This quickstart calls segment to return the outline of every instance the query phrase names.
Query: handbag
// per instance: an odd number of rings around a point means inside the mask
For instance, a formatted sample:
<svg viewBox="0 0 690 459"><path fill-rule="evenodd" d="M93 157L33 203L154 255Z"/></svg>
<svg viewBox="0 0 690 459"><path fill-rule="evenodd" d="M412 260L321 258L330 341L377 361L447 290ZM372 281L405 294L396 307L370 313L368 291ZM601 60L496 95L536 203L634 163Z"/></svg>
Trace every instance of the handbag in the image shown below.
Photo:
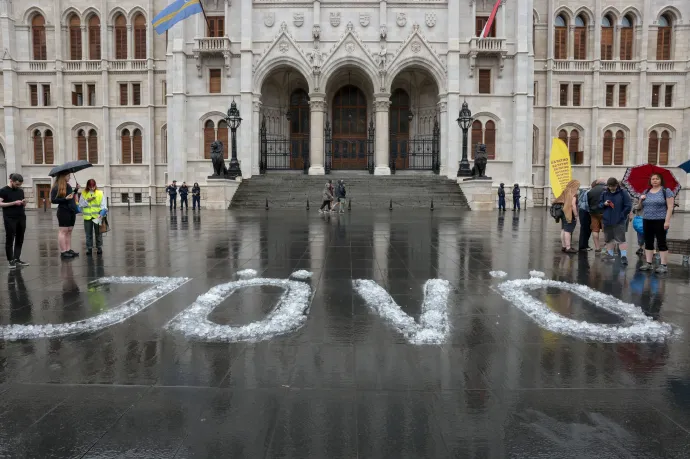
<svg viewBox="0 0 690 459"><path fill-rule="evenodd" d="M107 217L102 217L102 218L101 222L99 226L99 230L101 234L106 233L110 231L110 227L109 224Z"/></svg>
<svg viewBox="0 0 690 459"><path fill-rule="evenodd" d="M637 215L633 218L633 227L636 232L640 234L643 234L643 219L641 216Z"/></svg>

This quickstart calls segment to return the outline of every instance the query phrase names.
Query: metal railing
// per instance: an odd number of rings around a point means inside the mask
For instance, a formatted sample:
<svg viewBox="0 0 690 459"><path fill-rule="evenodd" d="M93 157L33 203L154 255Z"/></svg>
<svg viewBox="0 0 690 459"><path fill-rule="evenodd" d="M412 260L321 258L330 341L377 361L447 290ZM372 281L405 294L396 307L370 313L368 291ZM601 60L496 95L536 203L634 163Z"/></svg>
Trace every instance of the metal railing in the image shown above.
<svg viewBox="0 0 690 459"><path fill-rule="evenodd" d="M324 130L325 170L328 175L333 168L344 170L367 170L370 174L374 174L375 136L375 128L372 120L370 120L369 127L365 138L341 138L333 139L330 124L327 120Z"/></svg>
<svg viewBox="0 0 690 459"><path fill-rule="evenodd" d="M417 135L412 139L408 139L407 134L401 135L392 132L390 135L390 149L389 166L393 174L398 170L429 170L437 174L440 172L440 130L438 120L435 121L432 135Z"/></svg>
<svg viewBox="0 0 690 459"><path fill-rule="evenodd" d="M480 37L472 37L470 40L470 50L479 53L507 53L506 38L500 38L488 37L484 38Z"/></svg>
<svg viewBox="0 0 690 459"><path fill-rule="evenodd" d="M260 173L264 174L269 170L302 170L307 175L310 165L310 144L308 135L304 137L290 138L280 135L268 134L264 117L261 124L260 133Z"/></svg>
<svg viewBox="0 0 690 459"><path fill-rule="evenodd" d="M226 51L230 49L230 39L227 37L196 37L195 40L195 46L194 51L205 53L219 52Z"/></svg>

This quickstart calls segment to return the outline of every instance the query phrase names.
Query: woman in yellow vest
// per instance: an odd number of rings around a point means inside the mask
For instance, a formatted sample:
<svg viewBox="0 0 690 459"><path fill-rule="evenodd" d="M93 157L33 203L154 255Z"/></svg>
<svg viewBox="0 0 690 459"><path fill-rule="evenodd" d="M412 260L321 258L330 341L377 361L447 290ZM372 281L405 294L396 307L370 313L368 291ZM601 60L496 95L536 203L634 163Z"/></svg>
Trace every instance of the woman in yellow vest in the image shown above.
<svg viewBox="0 0 690 459"><path fill-rule="evenodd" d="M80 200L81 208L84 220L84 225L86 237L87 255L91 255L93 246L93 235L95 232L97 254L102 254L102 235L99 228L101 218L107 214L107 209L106 200L102 191L97 189L96 183L94 179L89 179Z"/></svg>

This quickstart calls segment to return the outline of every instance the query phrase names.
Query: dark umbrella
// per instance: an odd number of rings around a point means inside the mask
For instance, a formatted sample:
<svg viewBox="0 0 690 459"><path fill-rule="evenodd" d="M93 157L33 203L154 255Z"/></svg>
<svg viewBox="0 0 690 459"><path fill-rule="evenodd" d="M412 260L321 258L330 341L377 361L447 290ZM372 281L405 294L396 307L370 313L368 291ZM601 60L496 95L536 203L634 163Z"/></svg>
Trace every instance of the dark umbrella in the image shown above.
<svg viewBox="0 0 690 459"><path fill-rule="evenodd" d="M49 176L54 177L66 173L75 173L84 169L92 167L91 163L85 160L79 160L75 161L71 161L55 167L49 172Z"/></svg>
<svg viewBox="0 0 690 459"><path fill-rule="evenodd" d="M628 168L622 181L623 186L633 197L638 198L650 188L649 184L649 180L652 174L658 173L663 177L664 181L665 187L669 189L676 195L680 191L681 187L680 183L671 171L668 169L650 164L645 164Z"/></svg>

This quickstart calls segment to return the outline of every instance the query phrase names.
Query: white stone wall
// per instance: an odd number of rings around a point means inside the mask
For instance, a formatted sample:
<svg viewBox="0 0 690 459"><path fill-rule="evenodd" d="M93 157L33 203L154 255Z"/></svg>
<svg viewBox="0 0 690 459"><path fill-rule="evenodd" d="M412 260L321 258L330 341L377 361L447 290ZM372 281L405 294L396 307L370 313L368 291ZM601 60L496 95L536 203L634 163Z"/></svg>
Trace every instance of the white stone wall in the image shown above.
<svg viewBox="0 0 690 459"><path fill-rule="evenodd" d="M0 48L3 52L0 74L4 96L0 98L0 144L5 152L7 171L22 171L28 187L47 179L48 165L34 165L29 131L35 126L49 126L55 136L55 162L76 158L76 127L89 125L99 131L99 165L87 172L105 187L108 196L117 190L142 187L150 194L172 179L204 183L212 168L203 157L203 121L220 119L234 98L244 120L238 132L238 152L244 179L258 173L260 114L279 124L270 130L289 133L288 123L279 115L288 101L284 70L291 69L291 90L302 86L310 95L314 111L323 110L324 117L313 111L312 120L329 119L333 93L349 79L366 93L368 117L377 118L377 138L388 129L383 101L398 86L410 92L414 114L411 134L429 134L431 116L438 116L441 132L441 174L454 178L460 157L462 134L455 121L463 99L480 120L494 119L497 129L496 159L490 162L488 172L497 182L520 183L537 197L548 184L548 150L561 125L580 127L584 164L574 166L574 175L586 184L599 175L621 176L625 167L646 160L648 130L662 124L672 132L671 165L687 160L690 147L690 3L684 0L512 0L504 3L497 14L497 37L502 40L499 53L478 52L474 35L475 15L489 15L494 0L454 0L413 3L322 2L313 4L260 0L205 0L207 14L224 16L229 45L214 52L198 52L197 38L205 36L206 26L201 14L175 25L166 35L156 36L149 22L169 3L165 0L73 0L37 0L30 4L0 0ZM73 10L85 20L93 11L101 18L102 60L94 67L69 70L67 16ZM610 69L599 60L600 18L607 11L619 22L625 13L635 16L634 68L624 68L616 60ZM560 63L553 59L553 19L561 12L571 20L583 13L588 23L588 59L584 64ZM113 16L120 10L130 20L140 10L148 20L146 63L114 62ZM602 132L612 124L626 132L625 165L602 166ZM657 19L664 11L674 18L672 66L655 63ZM120 131L126 126L135 126L143 132L143 165L121 165ZM48 58L44 69L32 62L30 16L38 10L45 14ZM73 83L97 84L95 107L72 107L71 94ZM604 107L606 83L628 83L627 108ZM674 108L651 108L651 84L674 84ZM582 83L582 107L559 107L559 84ZM29 107L29 83L51 84L51 106ZM119 106L120 83L141 84L141 106ZM492 69L492 94L479 94L478 69ZM387 139L377 139L377 173L386 173ZM312 165L323 162L322 135L312 133ZM221 94L209 94L209 71L221 68ZM318 63L310 60L315 48L322 52ZM313 38L315 24L321 29L318 41ZM387 26L385 41L380 38L381 25ZM688 186L686 174L678 173ZM533 138L536 160L533 165Z"/></svg>

